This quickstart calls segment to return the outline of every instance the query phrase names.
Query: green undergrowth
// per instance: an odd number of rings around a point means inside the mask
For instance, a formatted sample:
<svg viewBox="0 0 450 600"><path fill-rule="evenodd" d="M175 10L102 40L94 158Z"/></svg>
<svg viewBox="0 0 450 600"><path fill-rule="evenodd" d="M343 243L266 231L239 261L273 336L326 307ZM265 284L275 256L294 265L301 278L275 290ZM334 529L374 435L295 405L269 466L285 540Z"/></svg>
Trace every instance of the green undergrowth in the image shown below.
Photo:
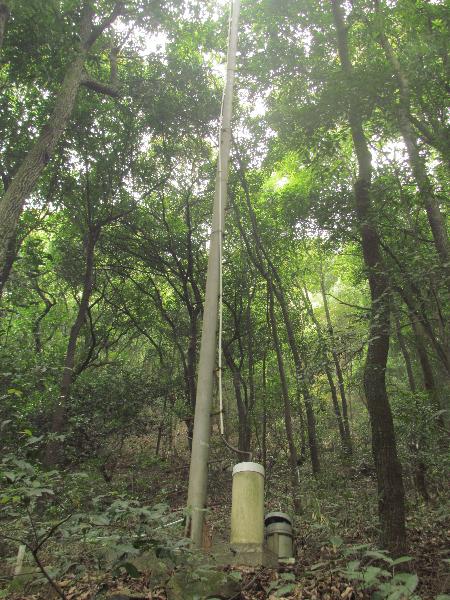
<svg viewBox="0 0 450 600"><path fill-rule="evenodd" d="M122 458L110 480L106 481L94 460L77 469L44 471L32 457L34 440L28 439L21 452L4 456L1 463L0 526L0 598L74 598L84 590L85 598L109 598L108 593L117 589L137 590L171 600L192 600L208 597L206 589L215 590L219 598L263 598L276 597L340 599L365 598L399 600L403 598L448 600L445 595L449 557L446 551L445 532L448 527L448 512L441 494L426 505L408 489L408 526L410 547L407 556L393 558L376 544L378 533L375 481L370 473L361 472L357 459L350 464L331 460L324 462L321 475L313 478L305 465L301 467L303 512L294 516L296 565L278 572L264 571L253 573L226 570L206 561L204 555L190 551L184 535L184 473L188 462L177 456L161 458L136 453ZM207 517L213 543L227 541L229 532L232 457L216 462L213 448L210 484L211 497ZM280 457L267 474L266 510L290 510L287 466ZM26 547L21 573L13 576L20 545Z"/></svg>

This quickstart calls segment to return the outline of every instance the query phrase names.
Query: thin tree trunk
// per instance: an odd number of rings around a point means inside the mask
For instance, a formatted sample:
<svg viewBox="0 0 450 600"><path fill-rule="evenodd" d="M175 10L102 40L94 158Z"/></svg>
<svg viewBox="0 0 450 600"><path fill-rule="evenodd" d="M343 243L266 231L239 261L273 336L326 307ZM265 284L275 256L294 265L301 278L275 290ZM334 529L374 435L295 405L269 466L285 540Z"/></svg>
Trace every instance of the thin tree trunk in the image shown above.
<svg viewBox="0 0 450 600"><path fill-rule="evenodd" d="M4 2L0 2L0 50L2 49L4 38L7 23L9 19L10 15L10 11L8 5Z"/></svg>
<svg viewBox="0 0 450 600"><path fill-rule="evenodd" d="M186 369L186 375L190 406L193 413L195 409L196 387L195 370L196 372L197 352L198 328L198 316L195 307L191 316L190 317L190 333L189 344L187 352Z"/></svg>
<svg viewBox="0 0 450 600"><path fill-rule="evenodd" d="M339 357L336 350L336 341L334 335L334 329L332 323L325 286L323 271L321 265L321 277L320 281L321 285L321 291L327 323L327 328L331 343L331 351L338 381L339 392L341 398L344 427L347 439L349 442L351 448L351 437L348 413L348 404L345 389L344 379L340 363Z"/></svg>
<svg viewBox="0 0 450 600"><path fill-rule="evenodd" d="M418 138L411 124L410 116L411 112L410 87L409 82L394 51L390 42L384 32L380 30L378 39L395 74L400 94L400 100L397 106L399 129L404 140L407 151L409 163L419 190L419 194L425 208L436 249L446 276L447 289L450 289L450 251L446 225L434 192L432 184L426 170L425 162L419 154L418 143ZM380 14L379 0L375 0L376 11Z"/></svg>
<svg viewBox="0 0 450 600"><path fill-rule="evenodd" d="M413 394L415 394L417 390L413 372L411 359L408 351L404 337L401 330L401 324L397 313L394 309L394 314L396 330L397 337L402 355L404 360L410 389Z"/></svg>
<svg viewBox="0 0 450 600"><path fill-rule="evenodd" d="M433 370L430 362L426 348L426 342L425 335L422 331L422 325L419 323L415 314L410 313L412 330L414 334L417 354L419 358L419 362L421 367L424 387L430 395L432 402L436 408L440 407Z"/></svg>
<svg viewBox="0 0 450 600"><path fill-rule="evenodd" d="M37 279L33 283L34 288L44 303L45 307L44 311L37 317L33 324L32 330L35 343L35 348L36 354L40 354L43 348L40 329L42 321L50 311L56 302L53 298L51 299L48 298L38 284Z"/></svg>
<svg viewBox="0 0 450 600"><path fill-rule="evenodd" d="M77 341L88 311L90 298L94 287L94 259L95 247L100 232L99 228L94 228L88 232L85 250L86 261L82 295L78 309L76 318L71 328L65 357L60 387L58 403L53 412L51 430L52 434L61 434L65 430L66 424L66 415L67 405L74 376L74 371ZM62 446L60 442L54 441L50 441L47 445L44 460L44 464L48 467L58 464L62 458Z"/></svg>
<svg viewBox="0 0 450 600"><path fill-rule="evenodd" d="M242 184L251 222L254 239L256 243L255 252L250 245L242 225L238 223L239 230L244 239L247 251L252 261L273 291L281 310L288 340L296 371L296 382L303 396L306 416L307 429L312 469L314 474L318 474L320 470L320 463L316 432L315 418L312 399L309 389L306 373L306 366L300 355L285 296L281 279L275 266L268 256L261 239L254 211L250 200L250 196L242 165L240 169ZM267 264L268 268L264 266L264 260Z"/></svg>
<svg viewBox="0 0 450 600"><path fill-rule="evenodd" d="M324 367L326 375L330 389L332 400L333 407L340 436L342 445L346 454L352 454L351 445L349 448L347 436L345 430L341 413L337 394L337 390L333 380L332 374L326 359L325 357L325 362Z"/></svg>
<svg viewBox="0 0 450 600"><path fill-rule="evenodd" d="M231 371L236 401L238 416L238 449L249 453L251 444L251 439L250 422L247 407L242 394L242 387L244 384L240 370L233 357L228 345L224 343L223 346L223 352L227 363Z"/></svg>
<svg viewBox="0 0 450 600"><path fill-rule="evenodd" d="M397 453L395 432L386 387L386 368L389 348L390 324L389 286L384 272L378 234L373 217L373 208L370 195L372 170L371 158L364 132L359 105L354 92L350 92L349 103L349 122L355 151L358 163L358 176L354 186L356 213L360 228L363 255L368 274L372 305L372 313L366 362L364 370L364 384L372 430L372 447L377 476L379 511L381 530L381 544L395 555L403 554L406 548L405 501L401 466ZM344 76L349 84L352 80L353 73L348 46L347 31L340 0L331 0L334 24L336 29L338 51Z"/></svg>
<svg viewBox="0 0 450 600"><path fill-rule="evenodd" d="M397 290L409 310L412 322L419 324L420 328L420 332L423 337L427 336L434 348L435 352L446 372L446 377L450 378L450 349L447 344L441 342L437 337L430 321L426 313L425 307L425 303L419 295L417 304L410 289L405 285Z"/></svg>
<svg viewBox="0 0 450 600"><path fill-rule="evenodd" d="M301 359L293 329L284 295L279 287L273 287L274 293L280 306L287 333L288 342L293 356L296 373L296 379L300 386L304 400L306 417L308 440L313 474L318 474L320 471L319 451L317 442L315 417L313 409L313 402L304 371L305 365Z"/></svg>
<svg viewBox="0 0 450 600"><path fill-rule="evenodd" d="M352 447L348 424L346 429L342 416L337 395L337 391L329 364L328 359L328 344L324 337L321 326L314 313L306 286L303 295L307 310L316 328L322 353L324 360L324 367L326 376L329 384L332 400L333 407L335 414L339 432L343 449L348 455L352 455ZM335 343L331 335L330 335L331 344Z"/></svg>
<svg viewBox="0 0 450 600"><path fill-rule="evenodd" d="M426 446L426 441L424 436L419 429L416 439L412 439L409 445L413 458L414 478L415 485L417 490L427 503L430 499L428 489L426 476L427 472L427 467L421 455L421 451ZM401 324L397 312L394 310L396 331L399 344L405 364L410 389L413 395L413 401L416 401L415 395L417 391L417 387L415 381L412 367L412 363L404 337L401 330Z"/></svg>
<svg viewBox="0 0 450 600"><path fill-rule="evenodd" d="M254 361L253 342L254 342L253 329L251 314L251 307L253 296L250 292L246 311L247 333L247 346L248 368L248 390L246 406L247 413L249 436L249 450L251 446L251 437L252 431L250 425L250 419L253 414L253 412L255 401Z"/></svg>
<svg viewBox="0 0 450 600"><path fill-rule="evenodd" d="M262 451L262 463L265 470L267 463L267 391L266 368L266 351L263 355L262 370L262 388L263 392L262 397L262 407L263 411L262 420L261 441Z"/></svg>
<svg viewBox="0 0 450 600"><path fill-rule="evenodd" d="M421 368L424 388L427 392L431 403L435 410L442 411L438 419L439 424L446 432L446 438L450 427L450 417L449 402L446 392L438 389L430 360L428 356L425 330L422 324L413 311L410 311L410 318L415 340L415 345Z"/></svg>
<svg viewBox="0 0 450 600"><path fill-rule="evenodd" d="M300 496L300 486L298 470L298 456L295 444L292 423L291 406L283 358L278 333L276 318L274 308L274 297L272 284L268 283L269 317L271 326L274 345L276 353L279 372L284 406L284 417L286 434L289 450L290 474L294 508L298 515L302 510Z"/></svg>

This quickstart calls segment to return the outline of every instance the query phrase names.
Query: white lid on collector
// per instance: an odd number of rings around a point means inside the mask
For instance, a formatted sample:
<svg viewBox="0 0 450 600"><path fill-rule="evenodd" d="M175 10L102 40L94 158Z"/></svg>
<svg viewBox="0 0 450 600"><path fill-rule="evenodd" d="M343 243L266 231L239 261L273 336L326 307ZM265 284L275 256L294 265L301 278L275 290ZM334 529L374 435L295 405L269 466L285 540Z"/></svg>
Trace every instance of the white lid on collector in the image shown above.
<svg viewBox="0 0 450 600"><path fill-rule="evenodd" d="M233 467L232 476L239 472L245 472L252 471L261 474L264 478L265 474L264 468L261 464L253 462L242 462L237 464Z"/></svg>

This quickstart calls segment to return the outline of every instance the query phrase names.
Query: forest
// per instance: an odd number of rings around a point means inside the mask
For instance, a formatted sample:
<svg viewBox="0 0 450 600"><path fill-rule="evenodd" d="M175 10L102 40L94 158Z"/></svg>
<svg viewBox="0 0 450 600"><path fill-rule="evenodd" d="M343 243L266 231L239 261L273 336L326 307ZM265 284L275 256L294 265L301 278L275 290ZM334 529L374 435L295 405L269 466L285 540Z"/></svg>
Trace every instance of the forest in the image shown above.
<svg viewBox="0 0 450 600"><path fill-rule="evenodd" d="M276 600L450 600L450 527L448 481L450 465L450 249L448 224L450 176L450 4L441 0L0 0L0 598L47 600ZM274 564L245 562L232 543L256 513L239 500L243 523L235 528L238 481L245 481L237 466L246 464L264 488L261 510L290 515L292 555Z"/></svg>

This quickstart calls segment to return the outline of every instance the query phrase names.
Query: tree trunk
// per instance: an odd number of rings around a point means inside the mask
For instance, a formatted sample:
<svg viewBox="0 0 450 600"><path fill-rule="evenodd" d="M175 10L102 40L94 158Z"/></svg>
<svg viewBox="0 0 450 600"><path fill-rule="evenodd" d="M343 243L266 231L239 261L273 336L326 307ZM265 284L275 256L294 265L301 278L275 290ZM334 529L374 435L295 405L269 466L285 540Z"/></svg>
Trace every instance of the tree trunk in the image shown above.
<svg viewBox="0 0 450 600"><path fill-rule="evenodd" d="M261 441L262 451L262 463L265 470L267 463L267 391L266 368L266 351L263 355L262 370L262 408L263 412L262 419Z"/></svg>
<svg viewBox="0 0 450 600"><path fill-rule="evenodd" d="M2 49L5 32L7 23L10 15L10 11L8 6L5 2L0 2L0 50Z"/></svg>
<svg viewBox="0 0 450 600"><path fill-rule="evenodd" d="M417 302L412 292L406 284L401 288L396 289L410 311L411 322L419 325L421 337L427 336L431 343L434 349L436 354L445 370L447 379L450 377L450 349L444 341L439 340L427 315L425 302L420 295L420 290L416 290L418 298Z"/></svg>
<svg viewBox="0 0 450 600"><path fill-rule="evenodd" d="M425 163L419 153L418 144L418 138L411 124L410 116L411 112L410 89L409 82L393 49L385 33L382 30L379 34L379 41L394 72L396 77L400 95L400 100L397 106L399 129L404 140L407 151L409 163L418 187L420 197L426 210L428 220L433 237L437 253L440 259L446 278L447 289L450 289L450 252L446 224L433 190L433 186L427 173ZM379 0L375 0L376 11L380 14Z"/></svg>
<svg viewBox="0 0 450 600"><path fill-rule="evenodd" d="M273 291L281 310L289 344L295 366L296 376L296 382L303 396L306 415L307 429L312 469L314 474L318 474L320 470L320 463L316 432L315 418L312 400L305 371L306 367L300 355L285 296L282 282L277 269L270 259L261 239L255 215L250 199L250 195L243 170L242 164L240 170L244 193L252 227L253 234L256 244L256 251L252 250L242 226L238 223L239 229L244 239L247 251L252 261ZM267 269L264 264L264 260L267 264Z"/></svg>
<svg viewBox="0 0 450 600"><path fill-rule="evenodd" d="M50 160L61 136L66 127L74 106L76 97L83 75L83 68L85 60L85 53L80 51L70 66L65 77L52 114L33 147L25 158L0 202L0 266L3 276L7 257L8 247L15 234L18 222L26 200L34 189L46 165ZM5 279L1 282L4 286Z"/></svg>
<svg viewBox="0 0 450 600"><path fill-rule="evenodd" d="M66 411L70 393L71 386L73 382L77 340L82 327L85 321L94 284L94 259L95 247L100 231L98 227L90 230L87 237L85 249L86 261L82 295L78 309L76 318L71 328L64 363L59 395L59 401L53 412L51 431L54 434L62 434L66 426ZM50 441L47 445L44 460L45 466L49 467L59 463L62 458L62 446L60 442L54 441Z"/></svg>
<svg viewBox="0 0 450 600"><path fill-rule="evenodd" d="M34 322L32 328L33 337L35 342L35 348L36 354L40 354L43 348L40 329L41 323L46 316L57 302L52 298L51 300L47 297L42 289L41 289L37 280L36 280L32 282L32 284L35 290L44 303L45 307L44 311L40 314Z"/></svg>
<svg viewBox="0 0 450 600"><path fill-rule="evenodd" d="M445 432L445 444L447 444L448 431L450 430L450 412L449 401L446 392L438 389L430 360L428 356L427 348L426 337L422 324L417 317L414 312L410 311L410 318L415 340L415 344L421 368L424 388L427 392L431 403L434 408L439 411L443 411L440 415L438 419L439 424Z"/></svg>
<svg viewBox="0 0 450 600"><path fill-rule="evenodd" d="M342 407L343 420L346 437L351 448L351 437L348 413L348 404L345 389L344 379L340 363L339 357L336 350L336 344L332 322L325 288L324 276L321 268L321 291L327 323L328 332L331 343L331 351L335 367Z"/></svg>
<svg viewBox="0 0 450 600"><path fill-rule="evenodd" d="M196 369L197 356L198 320L197 312L194 308L192 315L190 317L190 333L189 344L187 352L186 369L186 375L189 397L190 406L193 414L195 409L196 387L195 373Z"/></svg>
<svg viewBox="0 0 450 600"><path fill-rule="evenodd" d="M0 300L2 297L6 282L8 279L10 274L18 252L18 246L20 246L20 242L18 244L16 232L16 230L8 241L5 253L5 258L2 266L2 270L0 274Z"/></svg>
<svg viewBox="0 0 450 600"><path fill-rule="evenodd" d="M347 429L345 426L344 420L342 416L337 395L337 391L329 364L328 359L328 344L324 337L321 326L315 315L306 287L305 287L303 295L307 310L316 328L324 360L324 368L329 385L331 394L333 407L335 414L339 432L343 449L346 454L352 455L352 448L351 439L349 434L348 419L347 420ZM334 350L331 351L338 361L338 357ZM334 338L330 335L331 344L334 344ZM347 405L344 391L346 413L347 415ZM342 389L344 389L343 384L342 380Z"/></svg>
<svg viewBox="0 0 450 600"><path fill-rule="evenodd" d="M427 503L430 499L427 484L427 467L421 455L421 450L426 446L426 441L424 436L419 429L417 438L410 441L409 446L413 457L414 481L417 490ZM394 311L397 336L399 344L404 360L407 373L410 390L413 395L413 401L416 401L415 396L417 389L412 368L412 364L406 343L401 330L401 324L397 312Z"/></svg>
<svg viewBox="0 0 450 600"><path fill-rule="evenodd" d="M223 352L227 363L232 374L233 385L235 394L238 416L238 432L239 436L238 443L238 450L249 453L251 444L251 433L248 409L242 395L242 386L246 384L243 381L241 372L233 357L228 345L224 343L223 346Z"/></svg>
<svg viewBox="0 0 450 600"><path fill-rule="evenodd" d="M294 508L297 515L302 511L300 496L300 486L298 470L298 456L295 444L292 423L291 406L281 347L280 344L274 307L273 289L272 284L268 284L269 316L271 326L274 345L276 353L284 405L284 417L286 434L289 450L289 457L291 481Z"/></svg>
<svg viewBox="0 0 450 600"><path fill-rule="evenodd" d="M358 102L354 92L350 90L349 105L349 122L355 151L358 163L358 176L354 186L356 213L360 228L363 255L368 274L372 305L372 312L366 361L364 371L364 385L370 418L372 434L372 447L377 476L379 512L381 531L381 544L395 555L403 554L406 548L405 503L401 465L397 453L394 425L386 388L386 368L389 348L390 310L388 282L384 272L377 229L373 217L373 208L370 195L372 170L371 157L365 136ZM340 0L331 0L334 24L336 29L338 51L344 76L350 86L353 73L348 46L347 31Z"/></svg>
<svg viewBox="0 0 450 600"><path fill-rule="evenodd" d="M86 4L83 14L80 27L80 37L81 41L76 55L67 70L52 112L31 149L25 157L0 201L0 273L3 279L8 273L5 269L9 246L14 236L26 201L35 188L40 177L45 167L51 159L58 143L71 117L79 88L86 80L84 68L89 49L106 27L110 25L119 14L118 4L110 16L97 26L92 26L93 12ZM1 288L6 280L2 279Z"/></svg>
<svg viewBox="0 0 450 600"><path fill-rule="evenodd" d="M402 355L404 360L410 389L413 394L415 394L417 390L413 372L411 359L408 351L404 337L401 330L401 324L397 313L394 309L394 314L397 337Z"/></svg>
<svg viewBox="0 0 450 600"><path fill-rule="evenodd" d="M340 436L342 445L345 453L351 456L352 452L351 445L349 446L347 437L341 413L337 394L337 390L333 380L332 374L328 365L325 357L325 363L324 367L330 389L332 400L333 407Z"/></svg>

